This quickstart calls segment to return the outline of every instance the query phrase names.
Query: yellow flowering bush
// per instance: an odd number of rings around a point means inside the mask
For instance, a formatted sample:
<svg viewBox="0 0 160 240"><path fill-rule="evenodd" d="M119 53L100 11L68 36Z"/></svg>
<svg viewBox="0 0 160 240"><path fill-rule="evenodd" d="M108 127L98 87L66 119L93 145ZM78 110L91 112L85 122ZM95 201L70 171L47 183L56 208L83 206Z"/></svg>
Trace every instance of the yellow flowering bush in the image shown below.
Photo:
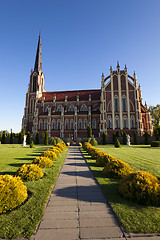
<svg viewBox="0 0 160 240"><path fill-rule="evenodd" d="M70 146L70 142L67 142L66 145L69 146Z"/></svg>
<svg viewBox="0 0 160 240"><path fill-rule="evenodd" d="M123 178L120 183L119 190L120 194L126 199L130 200L131 201L137 202L144 205L152 205L156 206L160 205L160 183L158 179L158 178L147 172L143 171L139 171L130 174Z"/></svg>
<svg viewBox="0 0 160 240"><path fill-rule="evenodd" d="M0 178L0 213L4 213L9 210L11 210L22 204L27 198L28 197L27 190L26 186L25 186L20 178L20 177L13 176L9 175L1 175Z"/></svg>
<svg viewBox="0 0 160 240"><path fill-rule="evenodd" d="M50 150L47 150L43 152L42 155L42 156L47 157L53 161L56 161L57 160L57 156L55 152Z"/></svg>
<svg viewBox="0 0 160 240"><path fill-rule="evenodd" d="M101 167L106 166L107 163L111 161L116 160L116 158L110 155L103 152L101 152L98 156L96 160L96 166L100 166Z"/></svg>
<svg viewBox="0 0 160 240"><path fill-rule="evenodd" d="M62 151L66 148L66 144L63 142L59 142L61 143L57 143L56 146L57 147L61 149Z"/></svg>
<svg viewBox="0 0 160 240"><path fill-rule="evenodd" d="M78 144L81 148L82 147L82 143L79 142Z"/></svg>
<svg viewBox="0 0 160 240"><path fill-rule="evenodd" d="M47 157L43 157L42 156L38 157L32 161L34 162L32 163L36 164L41 168L49 168L53 166L53 161Z"/></svg>
<svg viewBox="0 0 160 240"><path fill-rule="evenodd" d="M103 170L103 172L107 177L112 178L122 178L130 173L134 172L133 171L133 170L129 165L122 161L117 159L114 159L107 163Z"/></svg>
<svg viewBox="0 0 160 240"><path fill-rule="evenodd" d="M43 172L42 170L38 165L34 164L25 164L23 165L17 170L16 175L20 177L22 180L27 181L37 180L43 177Z"/></svg>
<svg viewBox="0 0 160 240"><path fill-rule="evenodd" d="M57 157L60 155L61 151L59 148L54 147L48 150L54 152L56 152L54 153L58 156Z"/></svg>

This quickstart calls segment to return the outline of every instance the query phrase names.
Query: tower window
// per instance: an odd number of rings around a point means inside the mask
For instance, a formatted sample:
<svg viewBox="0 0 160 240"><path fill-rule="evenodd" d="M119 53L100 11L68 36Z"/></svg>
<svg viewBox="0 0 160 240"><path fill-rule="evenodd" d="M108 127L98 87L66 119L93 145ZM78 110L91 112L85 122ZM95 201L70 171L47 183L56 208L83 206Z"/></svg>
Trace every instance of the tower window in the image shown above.
<svg viewBox="0 0 160 240"><path fill-rule="evenodd" d="M108 127L109 129L113 127L112 126L111 117L109 115L107 123L108 125Z"/></svg>
<svg viewBox="0 0 160 240"><path fill-rule="evenodd" d="M116 116L115 121L115 128L119 128L119 118L120 117Z"/></svg>
<svg viewBox="0 0 160 240"><path fill-rule="evenodd" d="M69 112L74 112L75 110L74 106L72 104L69 108Z"/></svg>
<svg viewBox="0 0 160 240"><path fill-rule="evenodd" d="M79 119L78 124L78 129L82 129L82 119Z"/></svg>
<svg viewBox="0 0 160 240"><path fill-rule="evenodd" d="M135 128L135 117L133 116L131 116L131 128Z"/></svg>
<svg viewBox="0 0 160 240"><path fill-rule="evenodd" d="M44 130L47 130L48 128L48 124L47 120L45 120L44 125Z"/></svg>
<svg viewBox="0 0 160 240"><path fill-rule="evenodd" d="M80 111L87 111L87 108L85 104L84 103L81 107Z"/></svg>
<svg viewBox="0 0 160 240"><path fill-rule="evenodd" d="M127 128L127 117L125 115L123 118L123 128Z"/></svg>
<svg viewBox="0 0 160 240"><path fill-rule="evenodd" d="M52 123L52 128L54 131L55 127L55 120L53 120Z"/></svg>
<svg viewBox="0 0 160 240"><path fill-rule="evenodd" d="M122 98L122 104L123 112L126 112L126 97L124 95Z"/></svg>
<svg viewBox="0 0 160 240"><path fill-rule="evenodd" d="M58 106L57 110L58 112L62 112L62 106L60 106L62 105Z"/></svg>
<svg viewBox="0 0 160 240"><path fill-rule="evenodd" d="M85 119L84 122L84 129L87 129L87 119Z"/></svg>
<svg viewBox="0 0 160 240"><path fill-rule="evenodd" d="M73 131L74 127L74 121L73 118L70 122L70 129L72 129Z"/></svg>
<svg viewBox="0 0 160 240"><path fill-rule="evenodd" d="M92 122L92 129L96 129L96 121L95 118Z"/></svg>
<svg viewBox="0 0 160 240"><path fill-rule="evenodd" d="M42 130L43 128L43 121L41 119L39 122L39 130Z"/></svg>
<svg viewBox="0 0 160 240"><path fill-rule="evenodd" d="M69 129L69 124L68 120L65 120L65 129Z"/></svg>
<svg viewBox="0 0 160 240"><path fill-rule="evenodd" d="M57 122L57 128L59 131L61 127L61 123L59 119Z"/></svg>

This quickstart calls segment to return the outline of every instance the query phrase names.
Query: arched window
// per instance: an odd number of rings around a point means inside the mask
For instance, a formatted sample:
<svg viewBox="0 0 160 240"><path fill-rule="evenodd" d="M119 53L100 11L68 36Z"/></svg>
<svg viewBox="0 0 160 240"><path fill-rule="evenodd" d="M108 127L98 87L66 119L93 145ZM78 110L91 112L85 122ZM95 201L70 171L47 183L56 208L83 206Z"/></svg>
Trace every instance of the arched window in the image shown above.
<svg viewBox="0 0 160 240"><path fill-rule="evenodd" d="M115 118L115 128L119 128L119 117L117 115Z"/></svg>
<svg viewBox="0 0 160 240"><path fill-rule="evenodd" d="M97 104L93 106L93 111L99 111L99 106Z"/></svg>
<svg viewBox="0 0 160 240"><path fill-rule="evenodd" d="M54 131L55 127L55 120L52 120L52 128Z"/></svg>
<svg viewBox="0 0 160 240"><path fill-rule="evenodd" d="M80 111L87 111L87 106L84 104L83 104L80 109Z"/></svg>
<svg viewBox="0 0 160 240"><path fill-rule="evenodd" d="M118 96L115 96L114 98L114 102L115 112L118 112L119 111L118 108L119 110L118 105Z"/></svg>
<svg viewBox="0 0 160 240"><path fill-rule="evenodd" d="M92 129L96 129L96 121L97 120L93 119L92 124Z"/></svg>
<svg viewBox="0 0 160 240"><path fill-rule="evenodd" d="M107 126L110 130L112 127L112 125L111 116L108 116Z"/></svg>
<svg viewBox="0 0 160 240"><path fill-rule="evenodd" d="M75 109L74 105L70 105L69 110L69 112L74 112L75 110Z"/></svg>
<svg viewBox="0 0 160 240"><path fill-rule="evenodd" d="M72 118L70 121L70 129L74 130L72 129L74 129L74 120Z"/></svg>
<svg viewBox="0 0 160 240"><path fill-rule="evenodd" d="M46 110L47 114L49 110L47 106Z"/></svg>
<svg viewBox="0 0 160 240"><path fill-rule="evenodd" d="M58 112L62 112L62 106L60 104L57 109Z"/></svg>
<svg viewBox="0 0 160 240"><path fill-rule="evenodd" d="M84 122L84 129L87 129L87 123L88 125L87 120L88 119L85 119Z"/></svg>
<svg viewBox="0 0 160 240"><path fill-rule="evenodd" d="M59 119L57 121L57 128L59 131L61 127L61 123Z"/></svg>
<svg viewBox="0 0 160 240"><path fill-rule="evenodd" d="M69 129L69 122L66 118L65 123L65 129Z"/></svg>
<svg viewBox="0 0 160 240"><path fill-rule="evenodd" d="M33 113L34 111L34 109L35 105L34 107L35 103L34 97L33 96L30 100L30 113Z"/></svg>
<svg viewBox="0 0 160 240"><path fill-rule="evenodd" d="M47 118L44 122L44 130L46 130L47 132L48 126Z"/></svg>
<svg viewBox="0 0 160 240"><path fill-rule="evenodd" d="M123 118L123 128L127 128L127 117L125 115Z"/></svg>
<svg viewBox="0 0 160 240"><path fill-rule="evenodd" d="M41 120L39 120L39 130L42 130L43 128L43 121Z"/></svg>
<svg viewBox="0 0 160 240"><path fill-rule="evenodd" d="M82 129L82 119L79 119L78 124L78 129Z"/></svg>
<svg viewBox="0 0 160 240"><path fill-rule="evenodd" d="M133 116L131 116L131 128L135 128L135 117Z"/></svg>
<svg viewBox="0 0 160 240"><path fill-rule="evenodd" d="M126 112L126 96L122 96L122 111L125 112Z"/></svg>

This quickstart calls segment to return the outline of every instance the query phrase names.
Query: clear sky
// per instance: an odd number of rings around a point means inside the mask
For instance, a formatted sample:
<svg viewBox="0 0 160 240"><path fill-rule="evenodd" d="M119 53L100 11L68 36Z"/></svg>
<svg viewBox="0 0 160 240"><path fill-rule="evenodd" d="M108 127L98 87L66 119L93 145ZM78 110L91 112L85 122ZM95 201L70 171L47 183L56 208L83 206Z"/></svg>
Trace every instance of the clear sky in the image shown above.
<svg viewBox="0 0 160 240"><path fill-rule="evenodd" d="M118 61L122 70L127 65L129 75L133 76L134 70L136 71L138 83L141 83L143 100L149 105L153 105L160 104L160 0L54 0L29 0L25 1L19 0L8 0L0 2L0 82L0 130L12 130L18 133L21 129L21 121L23 116L25 103L25 96L29 82L30 71L34 66L36 52L39 32L41 28L42 50L42 65L45 76L45 83L46 91L86 89L96 89L100 88L101 76L102 72L108 77L110 65L115 69Z"/></svg>

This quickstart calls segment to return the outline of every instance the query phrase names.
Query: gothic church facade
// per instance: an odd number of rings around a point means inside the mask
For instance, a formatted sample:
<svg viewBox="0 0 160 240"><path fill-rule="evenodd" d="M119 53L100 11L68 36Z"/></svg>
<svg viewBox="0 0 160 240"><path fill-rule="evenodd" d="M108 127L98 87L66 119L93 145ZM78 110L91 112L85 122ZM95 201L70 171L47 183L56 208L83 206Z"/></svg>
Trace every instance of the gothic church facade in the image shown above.
<svg viewBox="0 0 160 240"><path fill-rule="evenodd" d="M87 131L86 131L88 124L91 126L94 137L100 137L104 132L111 136L115 131L123 131L132 136L136 130L138 136L142 136L146 130L152 137L153 131L151 120L151 117L147 109L147 104L143 105L140 85L138 86L136 74L134 73L133 77L129 75L126 66L122 71L120 68L119 63L117 63L117 68L114 72L110 67L110 75L106 77L102 74L101 79L101 89L91 90L60 91L46 92L45 87L45 78L42 69L41 42L41 36L39 36L38 44L35 62L34 71L31 70L30 81L26 96L24 114L22 121L22 126L26 132L30 131L34 137L38 131L40 133L40 137L45 131L48 131L48 135L63 138L68 138L69 135L74 139L87 137Z"/></svg>

